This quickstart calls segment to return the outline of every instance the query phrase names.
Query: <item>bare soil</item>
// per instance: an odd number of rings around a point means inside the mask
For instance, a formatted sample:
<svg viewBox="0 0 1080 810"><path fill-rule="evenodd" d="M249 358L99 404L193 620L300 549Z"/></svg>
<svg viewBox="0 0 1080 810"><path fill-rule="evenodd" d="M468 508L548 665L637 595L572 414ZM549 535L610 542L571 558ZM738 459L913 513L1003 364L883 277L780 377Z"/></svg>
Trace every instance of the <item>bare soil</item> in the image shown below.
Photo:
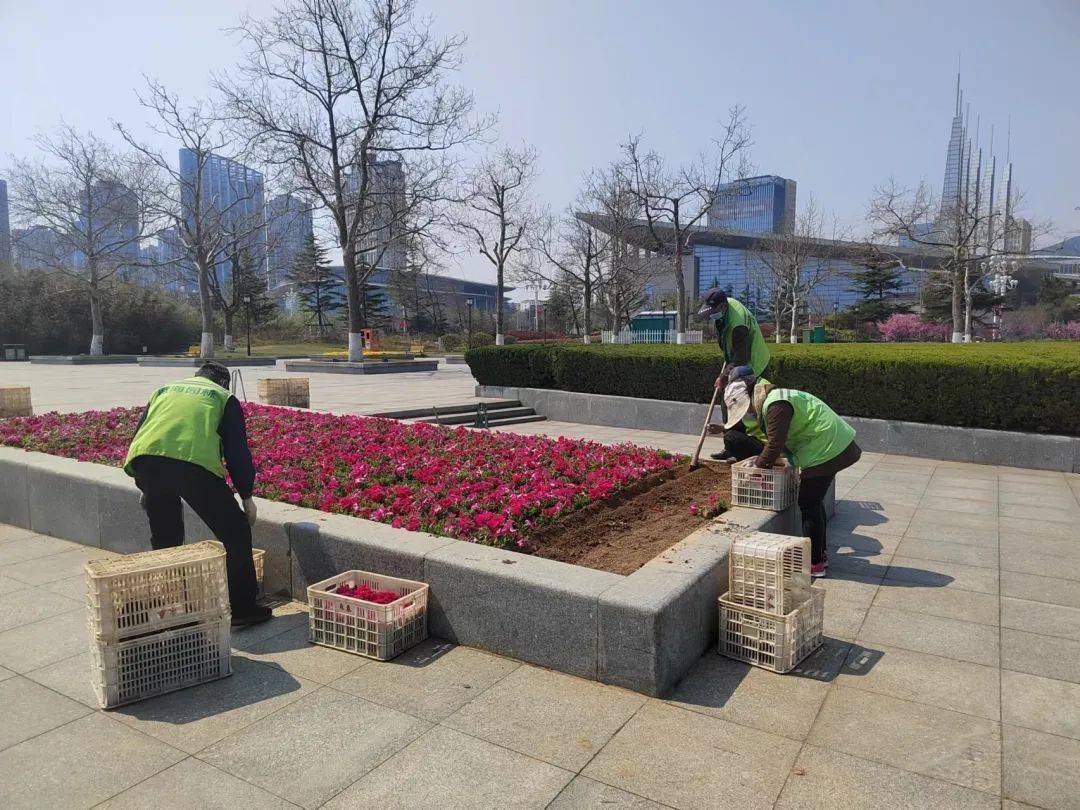
<svg viewBox="0 0 1080 810"><path fill-rule="evenodd" d="M622 493L567 515L531 537L527 549L536 556L623 575L632 573L701 526L725 508L730 497L730 469L727 465L705 464L692 472L686 464L664 477L653 477Z"/></svg>

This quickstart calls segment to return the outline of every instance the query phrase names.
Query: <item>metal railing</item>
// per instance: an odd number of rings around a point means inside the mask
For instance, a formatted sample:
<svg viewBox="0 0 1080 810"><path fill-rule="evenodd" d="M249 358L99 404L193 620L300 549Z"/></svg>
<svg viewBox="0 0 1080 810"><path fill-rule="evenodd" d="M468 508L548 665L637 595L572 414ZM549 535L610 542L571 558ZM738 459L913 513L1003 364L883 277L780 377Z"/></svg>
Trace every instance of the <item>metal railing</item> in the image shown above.
<svg viewBox="0 0 1080 810"><path fill-rule="evenodd" d="M602 343L622 344L655 343L701 344L703 333L699 331L691 331L680 333L673 330L623 330L617 333L612 331L602 331Z"/></svg>

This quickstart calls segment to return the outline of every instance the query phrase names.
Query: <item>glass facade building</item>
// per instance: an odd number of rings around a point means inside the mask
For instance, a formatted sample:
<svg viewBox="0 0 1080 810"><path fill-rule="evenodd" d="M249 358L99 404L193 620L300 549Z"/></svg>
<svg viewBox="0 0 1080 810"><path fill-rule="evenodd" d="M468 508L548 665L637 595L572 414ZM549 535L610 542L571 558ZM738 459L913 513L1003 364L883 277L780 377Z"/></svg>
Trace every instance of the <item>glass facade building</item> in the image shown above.
<svg viewBox="0 0 1080 810"><path fill-rule="evenodd" d="M300 254L313 233L313 218L311 205L291 195L283 194L273 197L269 202L267 208L267 254L268 290L273 291L286 284L296 256Z"/></svg>
<svg viewBox="0 0 1080 810"><path fill-rule="evenodd" d="M777 176L766 175L741 180L722 185L715 203L708 213L708 226L754 233L790 233L794 228L796 193L796 181Z"/></svg>

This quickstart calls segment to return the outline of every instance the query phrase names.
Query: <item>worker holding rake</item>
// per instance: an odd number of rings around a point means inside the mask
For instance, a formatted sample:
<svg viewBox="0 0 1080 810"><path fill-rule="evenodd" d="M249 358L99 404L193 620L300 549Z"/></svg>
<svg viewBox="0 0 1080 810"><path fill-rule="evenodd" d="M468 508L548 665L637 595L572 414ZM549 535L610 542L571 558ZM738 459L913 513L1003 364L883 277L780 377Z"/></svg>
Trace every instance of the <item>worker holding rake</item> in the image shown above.
<svg viewBox="0 0 1080 810"><path fill-rule="evenodd" d="M766 443L753 462L755 466L766 469L773 467L783 452L799 470L800 484L798 501L802 517L802 533L811 539L811 572L814 577L823 577L827 570L825 497L838 472L856 463L861 458L861 451L855 440L855 430L818 397L803 391L775 387L764 380L750 386L740 378L726 387L724 396L728 416L723 427L729 430L741 421L749 430L760 430L766 435Z"/></svg>

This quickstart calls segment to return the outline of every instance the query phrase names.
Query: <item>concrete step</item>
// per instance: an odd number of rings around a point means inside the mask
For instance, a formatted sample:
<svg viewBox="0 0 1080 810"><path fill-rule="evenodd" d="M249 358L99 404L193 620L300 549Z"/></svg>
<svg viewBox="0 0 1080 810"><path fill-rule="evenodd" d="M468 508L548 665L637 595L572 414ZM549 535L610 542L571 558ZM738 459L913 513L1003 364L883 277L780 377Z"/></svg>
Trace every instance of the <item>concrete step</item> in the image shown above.
<svg viewBox="0 0 1080 810"><path fill-rule="evenodd" d="M437 412L438 416L470 413L475 414L477 407L477 403L468 403L459 405L433 406L384 412L372 414L372 416L397 419L421 419L425 417L433 417ZM489 411L518 408L523 404L517 400L493 400L485 403ZM423 421L435 421L432 419L423 419Z"/></svg>
<svg viewBox="0 0 1080 810"><path fill-rule="evenodd" d="M467 413L463 413L427 418L416 420L429 423L437 423L445 425L474 424L477 417L477 412L475 408ZM494 410L489 410L489 421L510 419L537 415L532 408L518 407L516 408L506 408Z"/></svg>
<svg viewBox="0 0 1080 810"><path fill-rule="evenodd" d="M503 426L536 422L547 420L545 416L533 413L533 415L509 418L489 419L488 427L495 428Z"/></svg>

